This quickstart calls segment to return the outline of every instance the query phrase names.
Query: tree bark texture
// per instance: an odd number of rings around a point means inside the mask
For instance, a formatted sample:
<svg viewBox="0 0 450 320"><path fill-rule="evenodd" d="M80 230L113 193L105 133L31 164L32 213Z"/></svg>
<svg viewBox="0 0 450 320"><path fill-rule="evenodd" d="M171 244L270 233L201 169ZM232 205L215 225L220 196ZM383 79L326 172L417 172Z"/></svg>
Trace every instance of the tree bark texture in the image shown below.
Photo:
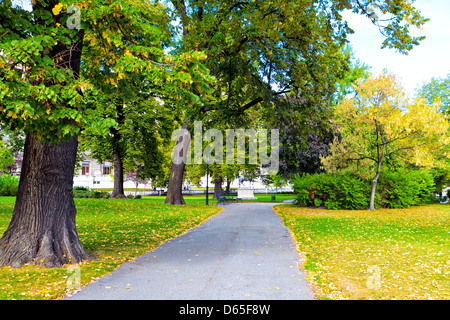
<svg viewBox="0 0 450 320"><path fill-rule="evenodd" d="M123 163L120 151L119 149L114 149L113 151L114 165L114 186L113 191L111 197L116 197L119 195L124 195L124 176Z"/></svg>
<svg viewBox="0 0 450 320"><path fill-rule="evenodd" d="M168 192L164 202L166 204L180 205L184 205L185 203L182 193L182 188L185 165L184 163L178 164L172 163L171 171L169 181Z"/></svg>
<svg viewBox="0 0 450 320"><path fill-rule="evenodd" d="M77 234L75 220L76 210L73 198L73 180L78 142L76 135L67 141L63 141L56 145L52 143L41 144L37 139L28 134L25 141L23 162L17 196L12 218L8 228L0 240L0 265L8 265L14 267L19 267L27 263L42 265L49 267L59 267L68 263L77 263L91 258L82 245Z"/></svg>
<svg viewBox="0 0 450 320"><path fill-rule="evenodd" d="M43 265L49 267L58 267L68 263L77 263L91 258L82 245L77 234L75 220L76 210L73 198L73 179L78 143L76 134L66 141L61 141L56 145L52 143L41 144L39 140L29 133L26 138L19 186L12 218L7 229L0 240L0 265L8 265L14 267L19 267L27 263ZM68 43L58 42L47 55L53 60L58 68L71 70L75 79L79 77L84 31L79 29L77 37ZM33 1L32 6L34 13L39 9L50 12L58 1L47 2ZM36 23L46 25L44 15L35 15ZM42 83L47 86L53 84L47 80Z"/></svg>
<svg viewBox="0 0 450 320"><path fill-rule="evenodd" d="M214 194L213 199L218 200L219 198L223 193L222 185L223 181L222 177L220 177L214 180Z"/></svg>
<svg viewBox="0 0 450 320"><path fill-rule="evenodd" d="M177 138L177 142L172 159L172 165L169 180L168 192L165 200L163 204L184 205L185 203L182 193L183 178L186 162L187 155L187 151L186 147L188 142L188 137L189 127L183 124ZM185 147L180 147L183 143Z"/></svg>

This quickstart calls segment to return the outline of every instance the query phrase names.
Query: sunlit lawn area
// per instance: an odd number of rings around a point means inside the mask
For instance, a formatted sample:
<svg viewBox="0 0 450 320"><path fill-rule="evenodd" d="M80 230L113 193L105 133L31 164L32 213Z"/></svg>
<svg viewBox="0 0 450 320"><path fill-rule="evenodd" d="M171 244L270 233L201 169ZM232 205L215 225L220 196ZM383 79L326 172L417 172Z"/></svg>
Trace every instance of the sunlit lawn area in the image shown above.
<svg viewBox="0 0 450 320"><path fill-rule="evenodd" d="M125 261L130 260L155 248L167 240L180 235L184 233L220 211L219 207L203 205L205 198L186 197L187 206L176 206L162 205L164 198L160 197L154 199L146 198L138 200L124 199L75 199L77 210L77 228L81 241L86 248L97 260L78 264L82 285L87 284L97 277L102 276L113 270ZM25 266L18 269L13 269L9 267L0 267L0 299L51 299L60 298L68 289L68 281L74 278L78 271L65 268L56 268L48 269L44 267L32 266ZM12 214L15 197L0 197L0 236L6 230Z"/></svg>
<svg viewBox="0 0 450 320"><path fill-rule="evenodd" d="M295 199L296 197L294 194L254 194L257 199L249 199L244 201L247 202L273 202L271 198L273 196L271 195L275 195L275 202L282 202L285 200Z"/></svg>
<svg viewBox="0 0 450 320"><path fill-rule="evenodd" d="M366 211L331 210L302 208L291 205L281 205L275 207L285 224L294 234L300 251L306 256L305 268L308 272L319 298L342 299L450 299L450 205L433 205L414 207L407 209L385 209L372 212Z"/></svg>
<svg viewBox="0 0 450 320"><path fill-rule="evenodd" d="M433 205L392 210L363 211L331 210L301 208L291 205L278 205L275 209L293 233L298 243L299 249L306 257L305 266L318 298L346 299L450 299L450 205ZM117 268L120 264L155 248L167 240L184 233L220 211L216 206L204 207L205 195L185 197L187 206L173 206L163 205L164 197L145 197L139 200L121 199L75 199L77 207L77 227L82 244L97 260L78 264L82 286ZM68 280L75 274L66 267L50 269L34 266L25 266L18 269L0 266L0 299L50 299L61 298L68 290ZM6 230L12 213L15 197L0 197L0 235ZM256 195L260 201L271 201L271 195ZM292 199L292 195L277 195L277 201Z"/></svg>

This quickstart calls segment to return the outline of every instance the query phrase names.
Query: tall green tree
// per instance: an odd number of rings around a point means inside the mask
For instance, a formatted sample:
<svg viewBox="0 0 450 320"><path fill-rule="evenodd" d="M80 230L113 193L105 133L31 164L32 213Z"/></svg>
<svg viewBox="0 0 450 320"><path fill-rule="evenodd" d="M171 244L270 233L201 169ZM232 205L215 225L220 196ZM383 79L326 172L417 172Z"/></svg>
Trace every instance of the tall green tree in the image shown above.
<svg viewBox="0 0 450 320"><path fill-rule="evenodd" d="M198 109L192 108L185 115L184 128L189 129L194 121L205 117L238 127L251 112L270 107L276 97L291 91L297 92L299 89L308 94L310 99L330 104L335 91L336 81L342 78L348 67L348 57L342 52L347 34L352 32L340 14L344 9L350 9L371 19L386 36L383 46L406 52L419 43L422 38L410 36L409 31L410 26L421 26L426 21L412 5L410 1L357 1L343 0L327 1L323 0L309 1L304 0L290 1L195 1L173 0L174 13L180 18L181 26L179 50L202 50L208 55L206 65L217 80L210 95L204 98L205 104ZM181 193L185 164L173 163L166 203L175 204L184 204ZM183 137L179 136L178 142L182 143ZM384 13L383 20L377 17Z"/></svg>
<svg viewBox="0 0 450 320"><path fill-rule="evenodd" d="M375 194L379 176L388 158L395 158L403 162L418 166L431 167L436 165L436 156L443 155L448 158L449 154L444 148L450 141L448 119L433 106L426 103L425 99L417 99L412 101L405 95L402 87L398 85L394 76L385 74L376 77L372 77L364 81L360 80L356 92L356 96L350 99L346 98L336 108L336 116L335 123L341 135L341 139L335 138L330 150L331 154L322 158L323 165L329 171L351 171L366 178L372 178L372 185L369 210L375 210Z"/></svg>
<svg viewBox="0 0 450 320"><path fill-rule="evenodd" d="M434 104L438 105L440 109L443 113L450 114L450 74L445 78L433 78L428 82L423 84L423 85L418 91L418 96L425 98L429 104Z"/></svg>
<svg viewBox="0 0 450 320"><path fill-rule="evenodd" d="M33 263L52 267L91 258L82 245L77 234L75 221L76 211L72 191L74 170L78 145L78 135L87 127L107 135L115 122L114 117L101 117L94 103L87 103L91 96L103 93L89 75L80 78L80 64L90 64L93 60L83 58L85 40L92 41L87 35L97 34L102 36L102 41L115 43L119 52L105 52L105 59L117 61L107 66L113 66L115 77L108 78L109 82L119 80L139 71L146 80L158 85L164 85L174 99L190 98L188 104L195 107L198 99L190 90L193 74L203 79L208 77L204 68L199 72L199 54L186 52L176 57L160 61L152 59L159 55L160 49L155 53L155 46L134 44L142 38L159 42L162 31L158 29L159 23L151 24L154 8L160 6L151 2L104 0L80 3L68 13L69 1L32 1L32 11L28 11L7 1L0 2L0 121L13 129L22 129L26 135L22 168L17 197L12 218L8 228L0 240L0 265L20 266L26 263ZM92 68L101 68L101 60L93 62ZM196 82L196 90L202 90L202 84Z"/></svg>
<svg viewBox="0 0 450 320"><path fill-rule="evenodd" d="M166 54L164 50L171 44L172 28L165 8L158 2L148 4L139 2L128 7L114 6L107 10L101 8L102 16L96 16L95 28L85 34L86 62L82 67L83 75L88 78L96 90L96 94L92 99L102 117L114 119L115 123L109 129L109 134L104 136L90 130L84 140L95 158L102 160L114 160L114 188L112 196L123 195L124 169L133 172L138 169L141 178L155 177L161 167L162 157L161 148L167 147L167 141L170 137L169 133L176 119L177 107L186 108L180 105L180 100L187 105L195 103L196 96L187 95L181 89L194 83L201 88L197 80L206 74L206 69L197 63L195 56L184 53L177 57ZM170 81L169 71L176 71L176 81ZM139 16L126 13L135 11L139 8ZM185 61L177 66L180 59Z"/></svg>
<svg viewBox="0 0 450 320"><path fill-rule="evenodd" d="M417 96L426 99L428 104L437 106L441 112L447 115L450 115L450 74L443 78L432 78L428 83L424 83L422 87L418 89ZM437 190L441 190L450 184L450 159L441 156L439 160L447 165L432 168L432 172Z"/></svg>
<svg viewBox="0 0 450 320"><path fill-rule="evenodd" d="M9 265L17 267L30 262L51 266L60 265L72 261L77 262L90 258L78 238L75 225L75 207L72 194L73 174L80 127L88 121L99 124L97 119L83 113L81 93L85 84L79 79L80 62L84 32L80 29L70 29L66 27L67 16L54 9L58 1L32 1L32 13L11 5L10 1L0 3L0 111L0 120L12 127L24 129L26 136L20 182L12 219L8 228L0 240L0 265Z"/></svg>

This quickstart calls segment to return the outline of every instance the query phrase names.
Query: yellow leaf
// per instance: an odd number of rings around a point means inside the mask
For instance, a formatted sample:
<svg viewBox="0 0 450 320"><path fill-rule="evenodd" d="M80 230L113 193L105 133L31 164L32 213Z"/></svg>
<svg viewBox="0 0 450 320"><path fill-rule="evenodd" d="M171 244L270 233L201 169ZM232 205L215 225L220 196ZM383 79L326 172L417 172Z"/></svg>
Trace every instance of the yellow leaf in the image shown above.
<svg viewBox="0 0 450 320"><path fill-rule="evenodd" d="M63 6L64 5L60 3L56 5L55 6L52 10L52 11L55 16L59 14L61 11Z"/></svg>
<svg viewBox="0 0 450 320"><path fill-rule="evenodd" d="M124 54L124 56L131 57L133 56L131 52L127 49Z"/></svg>

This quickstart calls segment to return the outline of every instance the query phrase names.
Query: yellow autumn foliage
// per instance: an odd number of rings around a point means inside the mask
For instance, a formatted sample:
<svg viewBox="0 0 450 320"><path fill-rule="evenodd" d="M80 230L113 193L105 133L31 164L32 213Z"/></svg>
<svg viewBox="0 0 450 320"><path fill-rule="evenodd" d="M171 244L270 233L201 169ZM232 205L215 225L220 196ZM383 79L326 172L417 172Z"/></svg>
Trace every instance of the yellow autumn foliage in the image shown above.
<svg viewBox="0 0 450 320"><path fill-rule="evenodd" d="M345 99L335 107L335 124L342 135L342 139L335 139L331 147L331 156L321 158L323 166L329 171L345 170L357 173L366 179L373 174L373 167L384 160L384 157L389 155L396 156L399 160L425 167L436 166L435 159L437 155L441 156L446 155L443 147L450 144L449 127L448 118L439 111L437 106L429 105L423 98L411 99L404 93L404 89L398 83L394 75L384 73L378 76L372 76L365 81L359 79L355 88L356 93L355 97Z"/></svg>

